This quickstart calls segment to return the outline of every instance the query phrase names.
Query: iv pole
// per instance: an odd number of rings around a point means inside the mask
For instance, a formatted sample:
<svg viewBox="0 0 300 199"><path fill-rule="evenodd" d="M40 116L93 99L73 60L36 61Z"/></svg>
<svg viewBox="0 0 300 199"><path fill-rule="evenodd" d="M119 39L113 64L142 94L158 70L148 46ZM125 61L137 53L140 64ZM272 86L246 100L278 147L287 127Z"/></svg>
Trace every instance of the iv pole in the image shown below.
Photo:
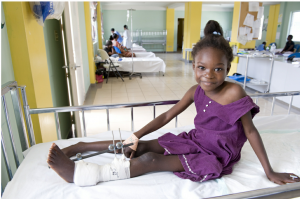
<svg viewBox="0 0 300 199"><path fill-rule="evenodd" d="M131 9L133 8L127 10L130 11L131 17L131 31L130 29L131 33L131 45L132 61L132 72L129 76L129 79L130 81L133 76L140 76L140 78L142 78L142 74L140 73L135 73L134 70L133 54L133 41L132 37L133 39L132 30L133 30L132 27L132 11L135 11L135 9Z"/></svg>

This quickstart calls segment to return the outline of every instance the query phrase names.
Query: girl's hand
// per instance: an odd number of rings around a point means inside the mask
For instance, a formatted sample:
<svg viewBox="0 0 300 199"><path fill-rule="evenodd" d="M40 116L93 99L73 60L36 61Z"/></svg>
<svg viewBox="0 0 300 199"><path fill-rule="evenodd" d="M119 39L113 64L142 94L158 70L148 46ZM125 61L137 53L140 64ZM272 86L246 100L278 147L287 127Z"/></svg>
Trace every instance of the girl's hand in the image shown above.
<svg viewBox="0 0 300 199"><path fill-rule="evenodd" d="M127 147L124 149L124 153L126 157L131 159L135 157L135 152L137 152L133 150L129 147Z"/></svg>
<svg viewBox="0 0 300 199"><path fill-rule="evenodd" d="M300 180L299 176L296 175L292 173L282 173L272 172L271 174L267 175L268 179L273 182L280 185L285 185L283 184L289 183L300 182Z"/></svg>

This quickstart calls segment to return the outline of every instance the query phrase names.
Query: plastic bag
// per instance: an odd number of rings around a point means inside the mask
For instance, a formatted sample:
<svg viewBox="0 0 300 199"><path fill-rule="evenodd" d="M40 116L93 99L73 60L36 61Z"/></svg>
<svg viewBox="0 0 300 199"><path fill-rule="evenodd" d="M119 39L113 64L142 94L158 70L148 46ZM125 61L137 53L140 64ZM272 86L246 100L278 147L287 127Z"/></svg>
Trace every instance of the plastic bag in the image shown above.
<svg viewBox="0 0 300 199"><path fill-rule="evenodd" d="M65 6L65 2L56 2L50 1L52 2L29 2L31 9L39 25L44 26L44 21L47 19L55 19L59 20L61 17Z"/></svg>

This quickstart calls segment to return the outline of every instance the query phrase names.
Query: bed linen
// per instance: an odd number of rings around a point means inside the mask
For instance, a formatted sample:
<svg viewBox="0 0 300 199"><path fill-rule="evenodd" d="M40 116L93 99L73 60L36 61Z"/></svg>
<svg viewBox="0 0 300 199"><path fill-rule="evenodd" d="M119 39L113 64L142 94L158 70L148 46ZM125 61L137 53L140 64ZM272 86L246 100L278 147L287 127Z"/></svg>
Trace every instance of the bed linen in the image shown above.
<svg viewBox="0 0 300 199"><path fill-rule="evenodd" d="M135 54L137 58L143 57L146 58L152 58L156 57L154 53L152 52L136 52Z"/></svg>
<svg viewBox="0 0 300 199"><path fill-rule="evenodd" d="M164 62L161 58L157 57L151 58L143 57L141 58L122 58L122 61L117 61L117 63L121 65L118 69L120 71L127 71L132 72L132 59L134 63L134 70L133 72L143 73L148 72L161 72L165 73L166 67L165 63Z"/></svg>
<svg viewBox="0 0 300 199"><path fill-rule="evenodd" d="M201 183L179 178L171 172L154 172L138 177L131 179L99 183L95 186L87 187L78 187L72 183L67 183L63 180L52 170L48 168L46 161L51 142L36 145L24 152L25 159L24 159L12 180L5 189L3 196L4 199L13 198L42 198L46 199L59 198L139 198L147 199L154 198L204 198L259 189L278 186L267 179L261 166L248 141L244 145L241 154L241 160L234 166L233 173L222 177L222 178ZM300 176L300 147L299 143L300 135L300 115L280 116L255 117L254 122L261 135L272 166L275 171L286 172L292 172ZM89 137L54 141L58 146L63 148L81 141L90 142L102 140L110 140L112 136L110 131ZM146 140L155 139L168 132L176 134L193 129L194 125L173 129L160 129L142 138L142 140ZM114 159L114 154L103 154L84 160L86 161L101 164L105 164L110 162ZM129 136L132 132L122 131L122 137L124 138ZM115 133L119 133L116 129Z"/></svg>

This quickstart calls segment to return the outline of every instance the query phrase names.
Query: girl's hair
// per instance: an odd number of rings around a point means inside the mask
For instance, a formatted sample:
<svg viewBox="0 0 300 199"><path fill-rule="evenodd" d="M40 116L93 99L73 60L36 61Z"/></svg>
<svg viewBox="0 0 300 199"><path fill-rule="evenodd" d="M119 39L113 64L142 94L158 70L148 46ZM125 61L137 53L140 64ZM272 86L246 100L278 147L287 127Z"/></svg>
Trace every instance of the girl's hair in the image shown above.
<svg viewBox="0 0 300 199"><path fill-rule="evenodd" d="M112 41L113 40L113 36L111 34L109 40Z"/></svg>
<svg viewBox="0 0 300 199"><path fill-rule="evenodd" d="M210 47L222 50L226 57L228 61L230 64L233 60L233 56L232 49L229 44L229 42L225 40L223 36L223 32L222 28L217 21L211 20L209 20L206 25L204 31L204 38L198 42L197 43L193 49L192 54L193 59L194 61L195 57L199 51L205 48Z"/></svg>
<svg viewBox="0 0 300 199"><path fill-rule="evenodd" d="M113 36L114 40L115 39L119 36L118 35L114 33Z"/></svg>

